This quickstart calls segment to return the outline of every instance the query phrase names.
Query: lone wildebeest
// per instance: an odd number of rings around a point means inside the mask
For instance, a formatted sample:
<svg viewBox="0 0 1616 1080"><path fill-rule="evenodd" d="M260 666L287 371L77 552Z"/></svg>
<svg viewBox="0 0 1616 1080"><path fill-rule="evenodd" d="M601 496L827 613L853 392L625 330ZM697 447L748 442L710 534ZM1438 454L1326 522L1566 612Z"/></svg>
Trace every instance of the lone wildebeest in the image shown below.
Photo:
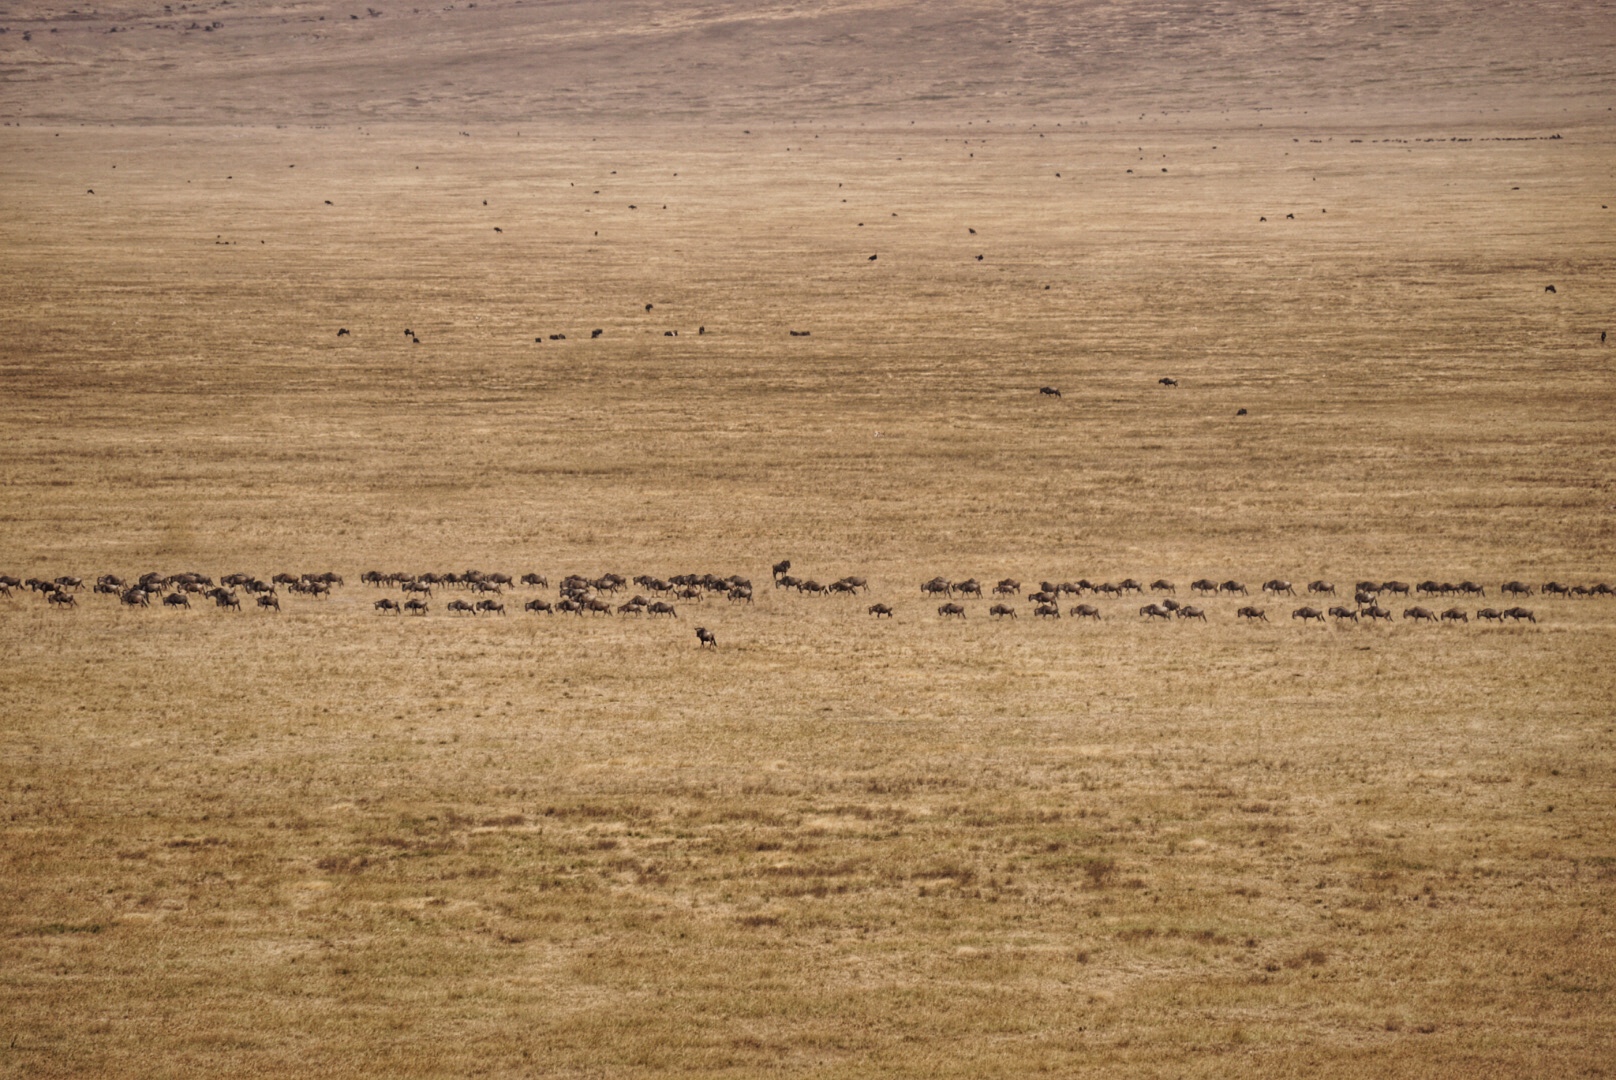
<svg viewBox="0 0 1616 1080"><path fill-rule="evenodd" d="M712 646L717 649L717 642L715 634L711 631L703 627L696 627L695 631L698 638L698 647Z"/></svg>
<svg viewBox="0 0 1616 1080"><path fill-rule="evenodd" d="M1179 385L1176 378L1168 377L1164 377L1158 380L1159 384L1165 387L1176 387Z"/></svg>
<svg viewBox="0 0 1616 1080"><path fill-rule="evenodd" d="M591 339L597 339L603 335L603 329L597 328L591 331Z"/></svg>
<svg viewBox="0 0 1616 1080"><path fill-rule="evenodd" d="M1101 620L1101 614L1099 609L1093 605L1085 604L1079 604L1072 607L1069 611L1069 615L1076 618L1092 618L1096 620Z"/></svg>
<svg viewBox="0 0 1616 1080"><path fill-rule="evenodd" d="M1008 617L1013 618L1017 618L1017 612L1011 607L1004 604L996 604L989 608L989 615L996 618Z"/></svg>
<svg viewBox="0 0 1616 1080"><path fill-rule="evenodd" d="M1412 619L1417 622L1424 621L1430 621L1434 623L1437 621L1437 616L1428 609L1420 606L1405 609L1403 616L1404 620Z"/></svg>
<svg viewBox="0 0 1616 1080"><path fill-rule="evenodd" d="M1172 610L1155 603L1143 606L1139 610L1139 614L1149 619L1158 617L1170 621L1173 614Z"/></svg>
<svg viewBox="0 0 1616 1080"><path fill-rule="evenodd" d="M350 336L349 330L345 328L340 328L337 332L337 337Z"/></svg>
<svg viewBox="0 0 1616 1080"><path fill-rule="evenodd" d="M1544 293L1557 293L1556 285L1552 284L1549 284L1544 287Z"/></svg>
<svg viewBox="0 0 1616 1080"><path fill-rule="evenodd" d="M1257 620L1268 621L1266 615L1265 610L1252 606L1243 606L1237 610L1237 617L1253 621Z"/></svg>
<svg viewBox="0 0 1616 1080"><path fill-rule="evenodd" d="M1300 618L1305 622L1311 620L1318 620L1321 624L1325 623L1325 617L1324 613L1310 606L1304 606L1293 611L1292 619Z"/></svg>
<svg viewBox="0 0 1616 1080"><path fill-rule="evenodd" d="M961 605L953 603L948 603L941 605L938 609L938 613L940 617L956 616L963 620L966 616L966 609Z"/></svg>
<svg viewBox="0 0 1616 1080"><path fill-rule="evenodd" d="M868 613L873 616L878 618L883 616L891 618L894 613L892 608L888 605L884 603L878 603L868 607Z"/></svg>
<svg viewBox="0 0 1616 1080"><path fill-rule="evenodd" d="M1044 386L1039 389L1040 396L1049 396L1057 398L1062 398L1061 390L1050 386Z"/></svg>

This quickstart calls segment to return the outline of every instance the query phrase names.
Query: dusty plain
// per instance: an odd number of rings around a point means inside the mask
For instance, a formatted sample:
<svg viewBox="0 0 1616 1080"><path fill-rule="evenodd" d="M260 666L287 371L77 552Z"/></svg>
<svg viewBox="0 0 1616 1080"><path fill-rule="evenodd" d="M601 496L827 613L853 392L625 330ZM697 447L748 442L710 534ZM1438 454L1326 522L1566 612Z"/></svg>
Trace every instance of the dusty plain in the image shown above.
<svg viewBox="0 0 1616 1080"><path fill-rule="evenodd" d="M89 592L65 612L26 592L0 601L0 1074L20 1076L1607 1076L1616 1057L1615 598L1531 598L1536 625L1301 625L1274 599L1266 626L1236 623L1237 598L1207 600L1208 622L1143 623L1136 601L1098 600L1104 621L988 620L985 600L945 624L916 586L930 576L1039 579L1190 579L1481 580L1495 606L1500 581L1616 582L1616 348L1600 345L1616 305L1610 5L1330 7L1203 14L1184 6L461 4L367 16L362 5L4 6L0 66L0 573L340 571L348 581L328 602L288 597L283 614L133 611ZM379 617L361 571L744 573L756 603L681 602L679 620L526 616L517 589L503 617ZM779 558L819 580L865 574L869 597L813 599L768 587Z"/></svg>

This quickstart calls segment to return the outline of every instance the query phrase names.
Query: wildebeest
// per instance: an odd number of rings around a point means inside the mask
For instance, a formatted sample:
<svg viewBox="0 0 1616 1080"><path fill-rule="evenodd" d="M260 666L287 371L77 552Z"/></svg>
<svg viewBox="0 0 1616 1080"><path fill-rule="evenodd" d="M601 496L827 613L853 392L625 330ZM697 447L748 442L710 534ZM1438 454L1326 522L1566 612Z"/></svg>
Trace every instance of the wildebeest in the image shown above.
<svg viewBox="0 0 1616 1080"><path fill-rule="evenodd" d="M1500 588L1501 593L1509 595L1519 595L1532 596L1534 591L1533 588L1525 583L1516 580L1504 583Z"/></svg>
<svg viewBox="0 0 1616 1080"><path fill-rule="evenodd" d="M1544 287L1544 293L1557 293L1556 285L1552 284L1549 284Z"/></svg>
<svg viewBox="0 0 1616 1080"><path fill-rule="evenodd" d="M1291 582L1279 579L1272 579L1262 584L1262 591L1276 595L1285 594L1295 596L1295 591Z"/></svg>
<svg viewBox="0 0 1616 1080"><path fill-rule="evenodd" d="M948 603L941 605L938 609L938 613L940 617L956 616L963 620L966 616L966 609L961 605L953 603Z"/></svg>
<svg viewBox="0 0 1616 1080"><path fill-rule="evenodd" d="M464 600L457 599L449 602L446 606L449 611L454 613L475 614L477 609L474 605Z"/></svg>
<svg viewBox="0 0 1616 1080"><path fill-rule="evenodd" d="M184 607L189 610L191 606L188 596L180 592L175 592L164 597L163 602L164 606L173 607Z"/></svg>
<svg viewBox="0 0 1616 1080"><path fill-rule="evenodd" d="M427 601L418 598L407 600L403 605L403 610L414 615L425 616L428 610L429 605Z"/></svg>
<svg viewBox="0 0 1616 1080"><path fill-rule="evenodd" d="M1501 621L1504 617L1503 613L1496 609L1490 608L1484 608L1477 611L1476 616L1478 620L1489 621Z"/></svg>
<svg viewBox="0 0 1616 1080"><path fill-rule="evenodd" d="M1459 583L1456 588L1458 592L1464 595L1474 595L1485 596L1485 587L1478 583L1468 580Z"/></svg>
<svg viewBox="0 0 1616 1080"><path fill-rule="evenodd" d="M1370 605L1360 611L1360 614L1373 620L1380 620L1391 621L1393 616L1390 610L1374 605Z"/></svg>
<svg viewBox="0 0 1616 1080"><path fill-rule="evenodd" d="M1237 593L1244 595L1250 595L1247 587L1242 583L1233 580L1229 580L1222 583L1218 586L1218 591L1232 594Z"/></svg>
<svg viewBox="0 0 1616 1080"><path fill-rule="evenodd" d="M1356 603L1360 606L1365 606L1374 603L1378 595L1374 592L1361 590L1356 592L1354 598Z"/></svg>
<svg viewBox="0 0 1616 1080"><path fill-rule="evenodd" d="M883 616L891 618L894 613L892 608L888 605L884 603L876 603L868 608L869 614L878 618Z"/></svg>
<svg viewBox="0 0 1616 1080"><path fill-rule="evenodd" d="M496 613L501 615L505 615L506 611L503 603L490 599L485 599L477 602L476 608L479 613Z"/></svg>
<svg viewBox="0 0 1616 1080"><path fill-rule="evenodd" d="M1166 387L1176 387L1179 385L1176 378L1168 377L1163 377L1158 380L1159 384Z"/></svg>
<svg viewBox="0 0 1616 1080"><path fill-rule="evenodd" d="M1118 583L1117 588L1119 595L1131 592L1136 594L1144 591L1142 586L1137 580L1130 578L1126 578L1122 582Z"/></svg>
<svg viewBox="0 0 1616 1080"><path fill-rule="evenodd" d="M996 618L1008 617L1013 618L1017 617L1016 611L1010 606L1003 604L996 604L989 608L989 615Z"/></svg>
<svg viewBox="0 0 1616 1080"><path fill-rule="evenodd" d="M1417 584L1414 588L1415 594L1427 596L1437 594L1443 592L1443 586L1439 583L1433 580L1428 579Z"/></svg>
<svg viewBox="0 0 1616 1080"><path fill-rule="evenodd" d="M401 610L399 603L389 598L382 598L374 602L374 609L379 613L391 613L398 614Z"/></svg>
<svg viewBox="0 0 1616 1080"><path fill-rule="evenodd" d="M1321 624L1325 622L1325 614L1317 609L1310 606L1302 606L1293 611L1292 616L1293 619L1300 618L1305 622L1311 620L1318 620Z"/></svg>
<svg viewBox="0 0 1616 1080"><path fill-rule="evenodd" d="M150 594L142 588L136 587L124 591L120 596L120 601L124 604L130 606L149 607Z"/></svg>
<svg viewBox="0 0 1616 1080"><path fill-rule="evenodd" d="M1540 591L1545 595L1567 595L1569 592L1569 587L1556 581L1551 581L1543 584Z"/></svg>
<svg viewBox="0 0 1616 1080"><path fill-rule="evenodd" d="M1078 604L1069 609L1068 615L1077 618L1092 618L1096 620L1101 620L1101 612L1097 607L1087 604Z"/></svg>
<svg viewBox="0 0 1616 1080"><path fill-rule="evenodd" d="M350 336L349 330L345 328L340 328L337 332L337 337Z"/></svg>
<svg viewBox="0 0 1616 1080"><path fill-rule="evenodd" d="M533 613L541 613L539 612L554 614L554 608L549 602L539 599L534 599L527 602L524 606L525 611Z"/></svg>
<svg viewBox="0 0 1616 1080"><path fill-rule="evenodd" d="M1236 614L1238 618L1243 618L1252 621L1258 620L1267 621L1265 610L1252 606L1243 606L1238 609Z"/></svg>
<svg viewBox="0 0 1616 1080"><path fill-rule="evenodd" d="M788 559L772 564L773 576L777 579L788 572L792 565L791 561Z"/></svg>
<svg viewBox="0 0 1616 1080"><path fill-rule="evenodd" d="M74 594L57 590L47 593L46 598L47 602L62 607L76 607L77 603Z"/></svg>
<svg viewBox="0 0 1616 1080"><path fill-rule="evenodd" d="M1176 593L1176 588L1173 583L1165 579L1157 579L1151 583L1150 587L1153 592L1161 592Z"/></svg>
<svg viewBox="0 0 1616 1080"><path fill-rule="evenodd" d="M596 328L591 331L591 339L597 339L602 336L603 332L602 328Z"/></svg>
<svg viewBox="0 0 1616 1080"><path fill-rule="evenodd" d="M1331 606L1329 610L1328 614L1338 620L1350 619L1356 623L1359 618L1359 614L1356 610L1342 606Z"/></svg>
<svg viewBox="0 0 1616 1080"><path fill-rule="evenodd" d="M1468 623L1469 619L1468 614L1464 611L1456 607L1445 610L1440 617L1443 622L1453 622L1462 621Z"/></svg>
<svg viewBox="0 0 1616 1080"><path fill-rule="evenodd" d="M1408 596L1411 591L1411 586L1405 582L1392 580L1381 583L1380 587L1377 591L1386 593L1389 595L1399 595Z"/></svg>
<svg viewBox="0 0 1616 1080"><path fill-rule="evenodd" d="M1322 580L1316 580L1308 584L1307 590L1310 595L1320 595L1324 594L1335 595L1336 591L1335 586L1330 582Z"/></svg>
<svg viewBox="0 0 1616 1080"><path fill-rule="evenodd" d="M698 638L698 647L712 646L717 649L717 642L715 634L706 628L702 627L696 627L695 631Z"/></svg>
<svg viewBox="0 0 1616 1080"><path fill-rule="evenodd" d="M233 593L220 589L213 593L217 608L241 611L241 605L237 596Z"/></svg>
<svg viewBox="0 0 1616 1080"><path fill-rule="evenodd" d="M677 613L674 605L664 602L659 601L653 603L648 606L647 611L649 615L666 615L670 617L677 618Z"/></svg>
<svg viewBox="0 0 1616 1080"><path fill-rule="evenodd" d="M1530 610L1523 607L1512 607L1503 611L1502 616L1517 622L1524 619L1536 624L1535 614Z"/></svg>
<svg viewBox="0 0 1616 1080"><path fill-rule="evenodd" d="M1219 588L1218 583L1208 579L1199 579L1191 583L1190 587L1193 592L1201 594L1214 593L1218 592Z"/></svg>
<svg viewBox="0 0 1616 1080"><path fill-rule="evenodd" d="M1158 617L1170 621L1173 614L1172 610L1155 603L1143 606L1139 610L1139 614L1149 619Z"/></svg>
<svg viewBox="0 0 1616 1080"><path fill-rule="evenodd" d="M1060 618L1060 613L1058 605L1051 603L1037 605L1034 612L1035 617Z"/></svg>
<svg viewBox="0 0 1616 1080"><path fill-rule="evenodd" d="M1014 579L1006 578L998 582L992 590L995 595L1004 595L1019 594L1021 589L1021 583Z"/></svg>
<svg viewBox="0 0 1616 1080"><path fill-rule="evenodd" d="M277 595L273 593L258 595L256 603L261 610L273 610L277 612L281 610Z"/></svg>
<svg viewBox="0 0 1616 1080"><path fill-rule="evenodd" d="M1434 623L1438 620L1435 613L1421 606L1416 606L1406 609L1403 613L1403 619L1407 620L1411 619L1417 622L1424 621L1430 621Z"/></svg>
<svg viewBox="0 0 1616 1080"><path fill-rule="evenodd" d="M953 597L953 585L944 578L939 577L920 584L920 592L924 595L934 595L941 594Z"/></svg>
<svg viewBox="0 0 1616 1080"><path fill-rule="evenodd" d="M974 596L978 598L982 598L982 590L979 582L976 579L972 578L963 582L953 585L954 590L963 596Z"/></svg>
<svg viewBox="0 0 1616 1080"><path fill-rule="evenodd" d="M1039 389L1040 396L1050 396L1061 399L1062 395L1059 389L1049 386L1044 386Z"/></svg>
<svg viewBox="0 0 1616 1080"><path fill-rule="evenodd" d="M1207 621L1205 611L1193 605L1185 605L1178 608L1175 613L1179 619L1198 619L1204 622Z"/></svg>

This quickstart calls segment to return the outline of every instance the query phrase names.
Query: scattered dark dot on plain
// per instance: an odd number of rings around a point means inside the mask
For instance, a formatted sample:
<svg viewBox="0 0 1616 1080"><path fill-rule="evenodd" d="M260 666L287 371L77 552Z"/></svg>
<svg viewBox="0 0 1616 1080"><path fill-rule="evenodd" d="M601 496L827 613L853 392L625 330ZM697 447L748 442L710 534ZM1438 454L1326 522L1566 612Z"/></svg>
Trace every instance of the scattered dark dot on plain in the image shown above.
<svg viewBox="0 0 1616 1080"><path fill-rule="evenodd" d="M869 257L868 261L877 261L877 255L873 254Z"/></svg>

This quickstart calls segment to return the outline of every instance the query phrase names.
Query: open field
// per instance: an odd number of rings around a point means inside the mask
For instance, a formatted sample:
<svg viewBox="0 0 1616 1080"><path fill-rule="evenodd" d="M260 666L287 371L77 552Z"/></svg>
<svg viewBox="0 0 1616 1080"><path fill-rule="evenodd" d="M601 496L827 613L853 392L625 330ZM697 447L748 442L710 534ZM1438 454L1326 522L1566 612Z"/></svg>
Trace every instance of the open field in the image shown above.
<svg viewBox="0 0 1616 1080"><path fill-rule="evenodd" d="M330 601L286 599L283 615L124 610L107 596L58 612L26 593L0 603L0 1073L7 1075L682 1075L1601 1076L1616 1058L1615 599L1530 598L1537 625L1304 626L1269 599L1270 625L1238 625L1233 598L1208 599L1208 623L1145 624L1135 601L1099 600L1105 622L988 621L985 600L945 623L915 586L932 576L1069 580L1190 579L1480 580L1497 607L1499 581L1616 581L1616 348L1600 344L1616 306L1608 6L1548 6L1520 35L1502 14L1407 16L1453 49L1423 69L1414 32L1372 49L1363 21L1312 10L1290 37L1245 14L1177 40L1129 5L1025 6L1030 45L995 61L999 25L968 4L919 27L911 8L865 2L737 20L647 3L600 14L553 4L540 25L515 4L354 20L333 7L215 8L222 31L103 33L156 14L0 15L0 323L0 573L340 571L348 580ZM360 571L743 573L757 603L681 602L679 621L522 615L455 617L383 618ZM770 563L821 579L867 575L869 596L808 598L769 588ZM1305 48L1333 34L1362 48L1314 69ZM276 31L324 12L352 42ZM975 41L955 71L929 66L937 42Z"/></svg>

